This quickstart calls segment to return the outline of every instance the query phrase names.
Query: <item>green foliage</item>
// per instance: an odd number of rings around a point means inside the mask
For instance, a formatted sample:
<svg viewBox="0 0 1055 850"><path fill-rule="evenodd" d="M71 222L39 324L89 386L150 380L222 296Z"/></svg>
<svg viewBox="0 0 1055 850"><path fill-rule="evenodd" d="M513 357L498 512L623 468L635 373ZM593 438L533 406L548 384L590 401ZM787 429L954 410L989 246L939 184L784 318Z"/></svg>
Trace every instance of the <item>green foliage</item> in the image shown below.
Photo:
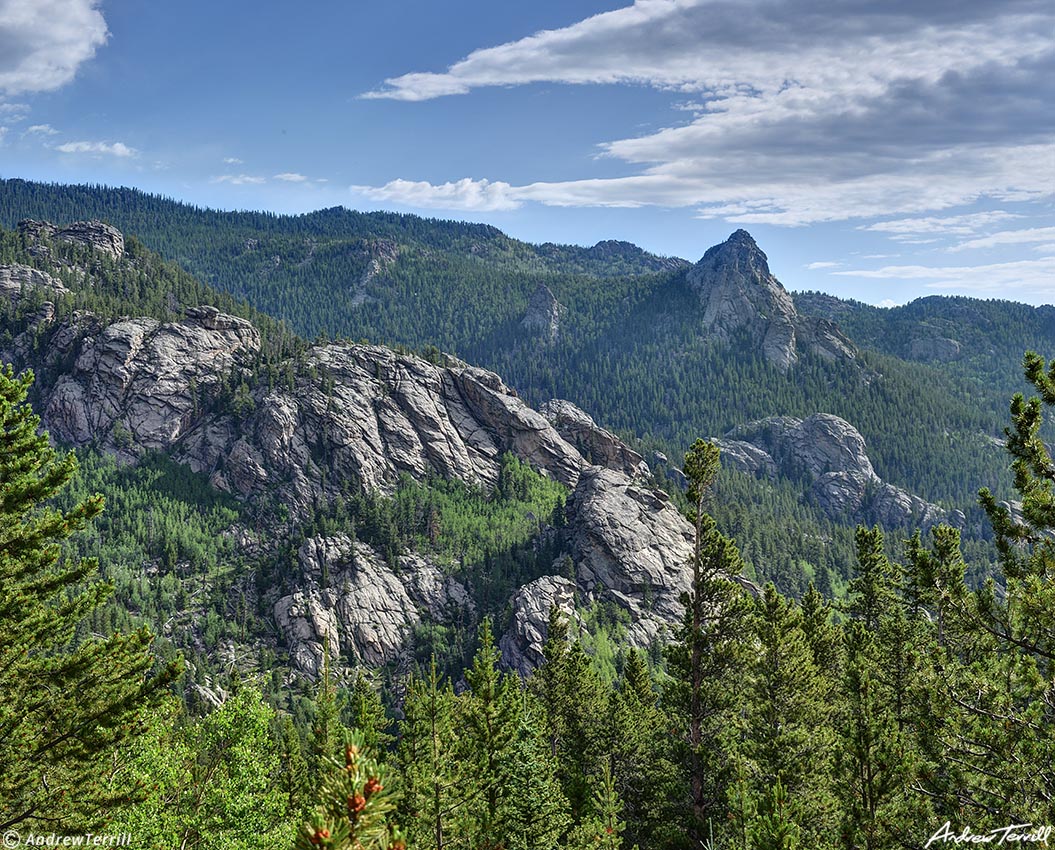
<svg viewBox="0 0 1055 850"><path fill-rule="evenodd" d="M354 730L344 737L344 759L328 757L318 792L319 805L308 821L302 825L297 835L295 847L299 850L318 848L326 850L407 850L402 833L391 820L399 797L393 784L397 781L376 758L376 753L365 742L361 734Z"/></svg>
<svg viewBox="0 0 1055 850"><path fill-rule="evenodd" d="M126 815L114 821L108 828L131 835L134 846L159 850L173 846L204 849L262 850L292 842L299 805L293 805L278 781L283 772L279 746L273 734L274 712L263 701L259 691L244 687L200 720L183 719L172 705L158 715L153 731L132 749L126 769L130 778L146 789L145 798Z"/></svg>
<svg viewBox="0 0 1055 850"><path fill-rule="evenodd" d="M62 511L47 504L76 473L76 458L53 450L25 398L33 379L31 373L15 378L9 366L0 373L0 681L0 827L27 826L38 828L59 823L70 829L93 827L111 809L128 802L133 789L127 784L108 786L103 775L122 746L143 732L146 712L177 672L174 664L156 673L149 649L152 637L145 629L76 641L78 625L105 601L112 587L94 580L98 565L90 559L62 558L61 544L98 516L103 506L101 496L93 495Z"/></svg>

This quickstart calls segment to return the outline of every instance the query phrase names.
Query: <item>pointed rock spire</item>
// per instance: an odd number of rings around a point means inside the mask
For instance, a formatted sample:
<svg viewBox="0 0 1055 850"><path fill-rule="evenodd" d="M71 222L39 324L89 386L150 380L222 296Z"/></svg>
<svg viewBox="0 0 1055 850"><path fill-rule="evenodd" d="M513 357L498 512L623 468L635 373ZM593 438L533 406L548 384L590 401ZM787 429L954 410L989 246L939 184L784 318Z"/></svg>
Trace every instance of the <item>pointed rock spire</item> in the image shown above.
<svg viewBox="0 0 1055 850"><path fill-rule="evenodd" d="M854 356L851 343L830 323L823 323L798 314L790 295L770 271L766 255L746 230L738 229L724 242L709 249L702 258L687 274L686 282L699 297L704 308L702 323L704 330L722 340L728 340L736 332L745 328L757 342L767 360L785 372L797 362L802 345L830 359Z"/></svg>

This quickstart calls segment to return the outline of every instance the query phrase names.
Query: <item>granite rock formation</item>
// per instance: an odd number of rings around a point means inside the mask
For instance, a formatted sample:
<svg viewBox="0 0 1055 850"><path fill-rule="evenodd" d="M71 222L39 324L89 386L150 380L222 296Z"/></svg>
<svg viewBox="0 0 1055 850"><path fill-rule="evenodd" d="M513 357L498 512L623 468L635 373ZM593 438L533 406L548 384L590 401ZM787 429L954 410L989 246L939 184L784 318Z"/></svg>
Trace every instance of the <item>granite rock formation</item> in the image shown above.
<svg viewBox="0 0 1055 850"><path fill-rule="evenodd" d="M708 250L700 261L687 272L686 281L691 290L697 294L703 307L702 328L720 341L728 341L737 332L744 332L757 344L766 360L785 372L796 364L802 351L807 350L827 359L853 360L856 356L853 345L832 322L799 314L790 295L769 270L767 257L747 231L738 229L727 241Z"/></svg>

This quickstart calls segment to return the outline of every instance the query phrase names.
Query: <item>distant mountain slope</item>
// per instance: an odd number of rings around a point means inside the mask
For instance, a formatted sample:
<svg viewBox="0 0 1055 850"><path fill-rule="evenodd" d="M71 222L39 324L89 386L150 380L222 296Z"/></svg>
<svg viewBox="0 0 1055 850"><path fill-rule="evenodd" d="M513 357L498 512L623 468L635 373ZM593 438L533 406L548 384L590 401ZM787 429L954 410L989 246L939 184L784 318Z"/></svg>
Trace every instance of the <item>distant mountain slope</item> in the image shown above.
<svg viewBox="0 0 1055 850"><path fill-rule="evenodd" d="M982 528L973 498L980 485L1010 494L1004 451L999 445L1008 395L1020 385L1017 362L1023 348L1045 341L1039 328L1019 335L1017 325L966 309L960 337L946 324L913 317L920 341L884 324L888 312L818 296L791 296L769 271L766 256L745 231L708 250L698 264L655 257L627 243L603 242L591 248L524 244L482 225L334 209L301 216L211 212L129 190L0 182L0 220L10 223L25 217L103 217L188 267L209 283L283 320L309 340L319 334L419 348L434 346L498 373L533 406L557 397L573 401L604 426L642 441L636 447L658 473L676 476L677 460L696 436L722 436L738 426L780 415L804 420L818 413L838 416L861 434L879 479L947 509L964 511L967 529ZM791 517L794 497L805 502L809 525L828 522L809 505L808 487L781 474L777 481L744 487L729 480L729 497L767 505L763 524ZM795 544L795 551L765 551L774 573L797 571L796 587L808 572L796 565L807 546ZM998 367L977 352L1003 332ZM955 345L968 354L953 362L940 361Z"/></svg>

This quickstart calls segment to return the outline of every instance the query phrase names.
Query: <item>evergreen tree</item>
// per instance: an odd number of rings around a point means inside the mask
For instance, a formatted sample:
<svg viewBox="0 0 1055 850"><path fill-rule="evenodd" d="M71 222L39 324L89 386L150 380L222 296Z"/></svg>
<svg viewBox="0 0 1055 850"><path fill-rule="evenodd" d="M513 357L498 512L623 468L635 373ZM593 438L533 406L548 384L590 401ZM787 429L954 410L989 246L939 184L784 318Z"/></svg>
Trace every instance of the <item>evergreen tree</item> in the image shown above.
<svg viewBox="0 0 1055 850"><path fill-rule="evenodd" d="M631 649L624 667L622 686L613 698L612 774L616 793L622 802L626 821L625 841L630 846L655 847L664 846L675 840L679 817L684 814L671 804L687 795L684 781L674 754L669 722L658 703L658 697L642 652Z"/></svg>
<svg viewBox="0 0 1055 850"><path fill-rule="evenodd" d="M918 773L911 736L898 727L896 710L876 677L879 662L876 638L858 621L850 623L846 630L846 664L843 688L843 710L839 718L835 770L835 782L841 806L840 844L848 850L886 850L903 846L905 836L920 824L929 822L924 799L910 788Z"/></svg>
<svg viewBox="0 0 1055 850"><path fill-rule="evenodd" d="M557 762L548 749L547 744L536 720L526 706L522 709L521 720L511 751L511 756L505 779L507 798L503 820L505 838L502 845L510 850L552 850L564 834L570 820L568 804L557 778Z"/></svg>
<svg viewBox="0 0 1055 850"><path fill-rule="evenodd" d="M385 750L395 739L388 731L390 723L380 696L362 669L358 669L347 699L350 721L349 726L357 729L363 734L366 744L383 759Z"/></svg>
<svg viewBox="0 0 1055 850"><path fill-rule="evenodd" d="M521 720L520 696L514 681L498 671L499 653L494 643L490 620L485 617L478 631L478 648L471 667L465 674L470 693L465 700L462 715L464 726L462 758L466 761L478 793L462 810L470 845L479 849L497 848L505 843L507 806L510 790L506 782L514 761L515 745Z"/></svg>
<svg viewBox="0 0 1055 850"><path fill-rule="evenodd" d="M314 723L312 731L309 766L312 782L316 787L321 783L323 775L328 768L329 760L334 757L344 736L345 728L341 722L337 690L332 680L329 659L329 644L328 639L324 644L323 667L314 702Z"/></svg>
<svg viewBox="0 0 1055 850"><path fill-rule="evenodd" d="M575 829L569 837L567 847L571 850L592 850L596 848L603 850L620 850L623 846L623 834L627 824L620 818L622 804L616 791L612 772L607 763L603 768L600 781L594 795L592 811Z"/></svg>
<svg viewBox="0 0 1055 850"><path fill-rule="evenodd" d="M826 681L814 663L812 650L805 637L800 608L784 599L770 583L757 607L755 633L758 649L751 670L743 747L754 775L755 793L759 803L759 818L768 819L767 835L792 835L795 830L784 831L785 822L794 820L812 848L828 847L833 837L833 803L830 786L832 747L831 723L832 709Z"/></svg>
<svg viewBox="0 0 1055 850"><path fill-rule="evenodd" d="M300 737L291 718L286 714L278 721L278 733L281 767L281 786L286 796L288 810L296 816L302 814L307 807L309 790L309 774Z"/></svg>
<svg viewBox="0 0 1055 850"><path fill-rule="evenodd" d="M457 758L460 732L456 719L456 699L450 684L441 682L433 658L427 678L411 677L408 683L396 760L405 787L400 809L411 846L420 849L442 850L452 842L452 828L465 801L472 796L471 779Z"/></svg>
<svg viewBox="0 0 1055 850"><path fill-rule="evenodd" d="M91 497L64 512L46 504L69 482L77 469L74 455L57 455L26 400L33 377L28 372L17 379L8 366L0 374L0 829L23 826L74 829L88 827L130 799L131 787L113 787L105 780L125 742L143 732L147 711L177 672L175 664L152 675L151 635L145 630L76 642L77 626L107 599L113 587L93 580L98 568L94 561L62 558L62 545L72 534L84 528L103 508L101 496Z"/></svg>
<svg viewBox="0 0 1055 850"><path fill-rule="evenodd" d="M690 785L689 836L697 843L707 835L707 822L724 822L731 765L728 736L739 710L742 689L735 683L743 661L743 638L750 606L732 577L741 574L744 565L734 543L719 532L713 519L704 512L705 500L718 468L718 450L714 445L698 439L685 457L685 472L689 479L690 519L695 525L691 592L683 596L686 617L666 650L671 676L663 695L670 716L684 718L684 748Z"/></svg>
<svg viewBox="0 0 1055 850"><path fill-rule="evenodd" d="M406 850L407 845L402 832L393 821L393 814L398 801L397 778L378 761L375 752L366 745L362 735L357 732L345 732L343 759L327 758L318 793L319 804L310 819L301 826L295 844L296 850Z"/></svg>

